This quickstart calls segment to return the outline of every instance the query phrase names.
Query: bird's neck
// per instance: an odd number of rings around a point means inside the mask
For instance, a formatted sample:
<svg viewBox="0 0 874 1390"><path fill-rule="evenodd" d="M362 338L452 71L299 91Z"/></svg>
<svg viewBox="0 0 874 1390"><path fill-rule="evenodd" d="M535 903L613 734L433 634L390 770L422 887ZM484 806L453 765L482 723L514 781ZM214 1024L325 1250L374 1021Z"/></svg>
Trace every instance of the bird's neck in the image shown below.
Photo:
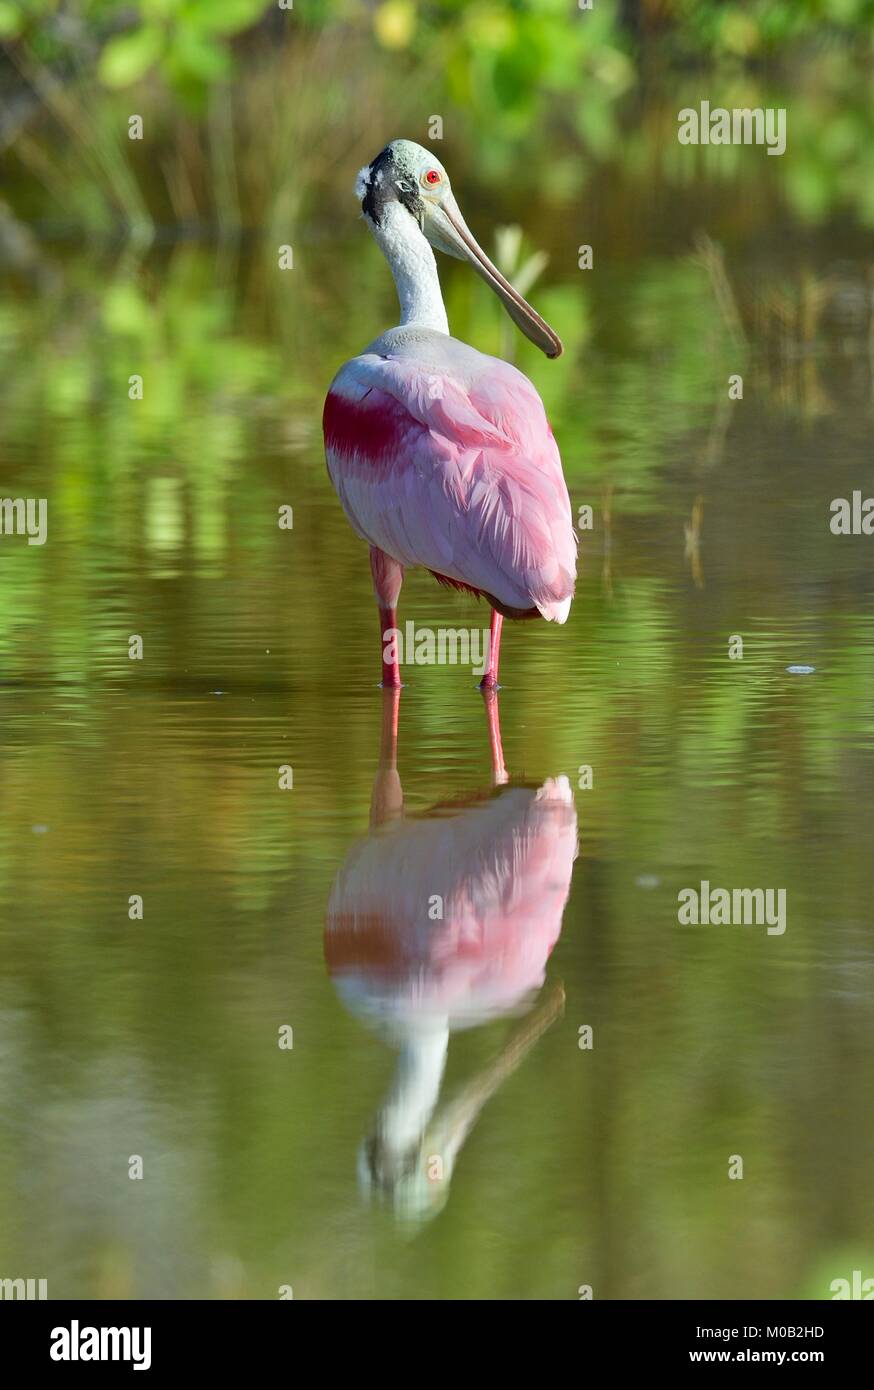
<svg viewBox="0 0 874 1390"><path fill-rule="evenodd" d="M386 204L378 226L371 222L371 229L391 268L400 301L401 325L415 325L448 334L449 330L434 254L427 240L406 208L395 202Z"/></svg>
<svg viewBox="0 0 874 1390"><path fill-rule="evenodd" d="M392 1086L380 1110L380 1128L386 1143L397 1152L401 1152L419 1141L437 1101L446 1060L449 1038L449 1027L444 1022L425 1032L413 1034L404 1041Z"/></svg>

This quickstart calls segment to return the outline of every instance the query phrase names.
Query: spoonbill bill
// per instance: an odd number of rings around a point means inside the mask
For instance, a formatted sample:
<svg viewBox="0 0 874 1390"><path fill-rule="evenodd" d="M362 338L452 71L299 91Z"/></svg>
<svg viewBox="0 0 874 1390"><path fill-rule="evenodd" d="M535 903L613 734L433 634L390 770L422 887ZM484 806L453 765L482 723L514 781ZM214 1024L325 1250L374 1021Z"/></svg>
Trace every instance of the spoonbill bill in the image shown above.
<svg viewBox="0 0 874 1390"><path fill-rule="evenodd" d="M485 597L492 609L489 664L480 686L487 691L497 687L500 636L504 617L566 622L576 582L576 538L558 449L537 390L519 370L450 336L433 248L469 263L498 296L519 329L551 359L562 353L562 341L489 260L464 222L444 168L431 152L408 140L394 140L359 173L355 189L365 219L392 270L400 302L401 320L340 368L327 393L323 422L328 472L354 531L370 545L371 569L380 618L383 686L401 685L396 642L397 603L406 567L423 566L441 583Z"/></svg>

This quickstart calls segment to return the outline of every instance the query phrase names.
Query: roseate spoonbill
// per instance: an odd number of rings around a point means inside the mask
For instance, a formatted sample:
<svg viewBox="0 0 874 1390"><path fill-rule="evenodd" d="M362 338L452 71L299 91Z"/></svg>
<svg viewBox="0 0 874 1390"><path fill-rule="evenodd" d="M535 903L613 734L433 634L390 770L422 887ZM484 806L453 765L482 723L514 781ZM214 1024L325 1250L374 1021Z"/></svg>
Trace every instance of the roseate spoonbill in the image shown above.
<svg viewBox="0 0 874 1390"><path fill-rule="evenodd" d="M380 615L383 685L400 686L398 659L386 634L396 628L396 608L405 567L424 566L442 583L486 597L492 608L489 667L480 685L486 690L497 686L500 635L504 616L566 622L576 581L576 540L559 453L541 401L531 382L511 364L487 355L450 336L432 247L469 262L498 295L518 328L550 358L562 353L561 340L488 259L464 222L442 164L423 146L396 139L359 173L356 188L364 216L392 270L400 302L401 321L340 369L327 394L323 421L328 472L354 530L370 544L371 571Z"/></svg>
<svg viewBox="0 0 874 1390"><path fill-rule="evenodd" d="M541 787L516 787L434 808L433 814L405 820L396 753L398 689L384 692L382 747L371 806L371 833L351 849L333 884L326 915L325 954L329 972L344 1005L400 1051L395 1077L358 1156L361 1187L390 1199L398 1215L415 1218L434 1214L445 1202L457 1154L483 1107L563 1010L564 990L556 983L540 998L547 960L559 936L577 850L577 821L571 789L565 777L547 779ZM498 1054L440 1109L438 1104L451 1032L531 1009Z"/></svg>

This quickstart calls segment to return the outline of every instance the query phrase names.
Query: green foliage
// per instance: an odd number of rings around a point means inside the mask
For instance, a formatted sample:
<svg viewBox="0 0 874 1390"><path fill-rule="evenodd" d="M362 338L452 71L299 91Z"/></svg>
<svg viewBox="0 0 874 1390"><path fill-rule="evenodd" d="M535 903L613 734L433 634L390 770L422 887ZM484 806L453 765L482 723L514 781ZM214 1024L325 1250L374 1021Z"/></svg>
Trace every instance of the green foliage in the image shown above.
<svg viewBox="0 0 874 1390"><path fill-rule="evenodd" d="M147 25L110 38L102 51L98 67L98 75L108 87L124 87L140 79L165 52L165 33L159 24Z"/></svg>
<svg viewBox="0 0 874 1390"><path fill-rule="evenodd" d="M537 197L563 206L579 195L598 167L654 168L674 188L698 176L729 185L750 162L750 151L734 147L691 150L676 143L676 110L708 93L725 105L789 104L788 150L772 169L745 175L778 184L792 209L809 223L822 222L843 206L874 225L874 124L868 90L868 23L874 0L746 6L680 3L667 7L660 27L650 30L645 6L635 28L623 26L619 4L600 3L591 11L572 10L564 0L523 3L459 0L436 6L393 0L374 6L355 0L326 0L285 11L257 0L143 0L133 7L114 0L80 0L74 13L56 0L0 0L0 32L23 75L42 102L13 133L12 150L22 175L9 196L26 217L70 217L103 230L123 220L145 239L151 224L174 222L279 228L283 235L307 211L330 217L336 190L322 178L340 148L367 159L374 141L413 123L425 139L424 111L440 112L453 153L463 152L481 182L536 185ZM148 159L124 136L131 109L148 117ZM638 77L645 63L650 76L642 103Z"/></svg>
<svg viewBox="0 0 874 1390"><path fill-rule="evenodd" d="M619 0L601 0L589 11L573 11L566 0L452 0L437 6L410 0L318 0L278 12L288 25L337 32L368 32L381 50L446 68L451 97L480 110L499 109L516 123L555 93L572 93L582 82L596 84L605 94L621 94L634 80L635 31L649 41L647 6L639 6L637 31L624 28ZM259 0L84 0L63 9L68 21L60 25L61 0L0 0L0 39L25 38L46 62L67 53L79 60L98 49L97 74L109 87L126 87L154 71L185 97L225 78L232 69L233 40L277 14L277 4ZM651 40L665 53L696 57L755 58L819 34L866 37L874 16L874 0L764 0L724 4L717 0L675 0L665 6L664 21Z"/></svg>
<svg viewBox="0 0 874 1390"><path fill-rule="evenodd" d="M712 53L742 60L784 54L787 46L813 39L827 41L842 35L853 35L865 44L869 37L874 15L873 0L748 0L719 3L714 0L675 0L669 7L675 26L673 33L678 50L694 57Z"/></svg>

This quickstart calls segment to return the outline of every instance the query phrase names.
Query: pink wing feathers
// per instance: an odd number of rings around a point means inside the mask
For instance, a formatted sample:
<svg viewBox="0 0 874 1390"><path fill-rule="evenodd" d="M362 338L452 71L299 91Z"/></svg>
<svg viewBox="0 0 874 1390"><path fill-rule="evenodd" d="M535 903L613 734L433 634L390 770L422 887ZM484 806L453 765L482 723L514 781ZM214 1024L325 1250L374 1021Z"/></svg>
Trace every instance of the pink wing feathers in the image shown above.
<svg viewBox="0 0 874 1390"><path fill-rule="evenodd" d="M510 610L539 610L548 620L565 621L576 580L576 542L559 454L539 397L528 379L510 365L465 348L464 379L443 362L428 367L419 359L367 353L346 363L333 382L325 404L324 429L329 474L356 533L407 567L420 566L493 597Z"/></svg>
<svg viewBox="0 0 874 1390"><path fill-rule="evenodd" d="M324 946L328 969L351 1009L376 1019L413 1022L435 1015L449 1015L453 1029L509 1011L543 984L546 962L560 934L578 843L573 795L566 778L548 779L538 791L519 787L474 805L446 808L439 816L399 821L368 836L352 849L335 880L328 906ZM439 891L444 911L440 921L430 921L421 906Z"/></svg>

